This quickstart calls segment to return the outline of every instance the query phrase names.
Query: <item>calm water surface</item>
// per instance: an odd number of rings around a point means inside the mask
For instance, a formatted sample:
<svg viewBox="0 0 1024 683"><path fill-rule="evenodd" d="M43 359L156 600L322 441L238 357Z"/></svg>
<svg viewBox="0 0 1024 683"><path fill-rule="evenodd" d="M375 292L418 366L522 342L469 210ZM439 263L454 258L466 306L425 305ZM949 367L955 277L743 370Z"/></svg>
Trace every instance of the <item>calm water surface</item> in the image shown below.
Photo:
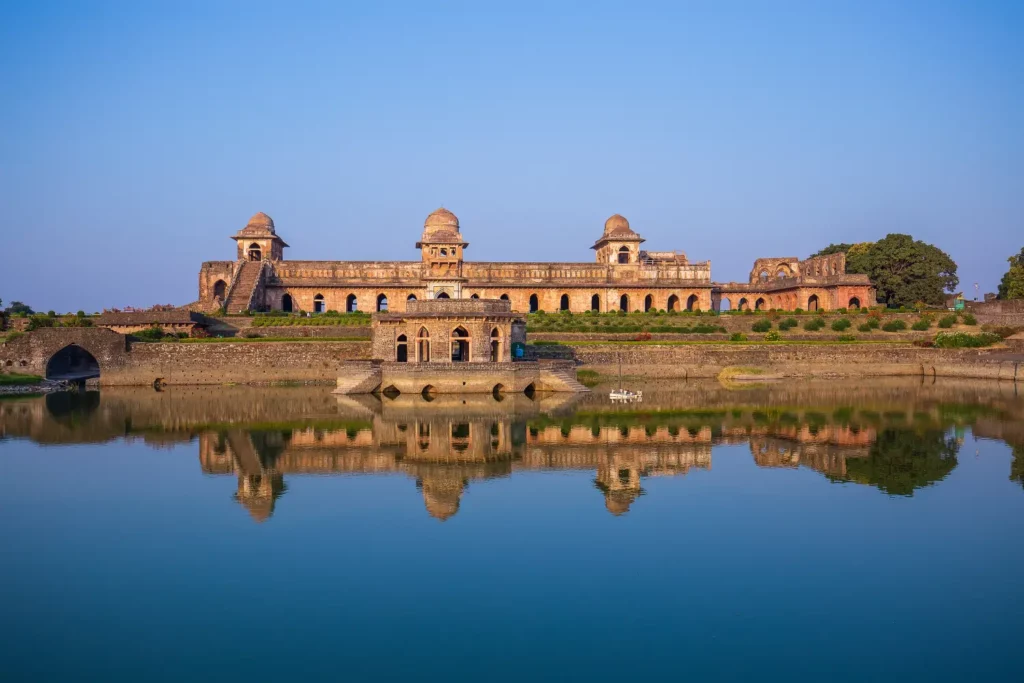
<svg viewBox="0 0 1024 683"><path fill-rule="evenodd" d="M650 385L642 405L614 407L597 391L586 397L435 398L337 399L326 388L125 390L0 401L0 466L6 487L0 503L0 652L4 681L371 680L478 681L570 680L829 681L1019 681L1024 661L1024 399L1013 384L901 381L874 385L827 383L730 389L717 384Z"/></svg>

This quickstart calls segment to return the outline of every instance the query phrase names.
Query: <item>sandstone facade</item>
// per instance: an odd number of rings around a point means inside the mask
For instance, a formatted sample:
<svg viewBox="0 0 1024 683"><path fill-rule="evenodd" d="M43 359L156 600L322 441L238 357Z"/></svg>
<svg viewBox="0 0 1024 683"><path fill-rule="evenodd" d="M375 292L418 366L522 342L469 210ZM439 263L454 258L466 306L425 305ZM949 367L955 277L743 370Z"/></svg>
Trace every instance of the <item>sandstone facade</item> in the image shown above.
<svg viewBox="0 0 1024 683"><path fill-rule="evenodd" d="M420 250L420 261L287 261L284 257L285 242L277 235L273 220L259 212L233 237L238 245L235 261L204 262L199 275L199 306L207 311L225 307L230 314L250 310L278 310L300 312L404 311L409 301L440 298L461 299L502 299L510 301L514 311L587 311L704 310L719 309L725 301L734 308L841 308L875 305L874 291L865 275L846 275L843 254L800 261L795 258L758 259L748 283L713 284L710 261L691 263L683 252L642 250L643 238L618 214L609 218L599 239L594 244L595 262L466 262L463 255L467 246L457 216L443 208L429 215L416 248Z"/></svg>

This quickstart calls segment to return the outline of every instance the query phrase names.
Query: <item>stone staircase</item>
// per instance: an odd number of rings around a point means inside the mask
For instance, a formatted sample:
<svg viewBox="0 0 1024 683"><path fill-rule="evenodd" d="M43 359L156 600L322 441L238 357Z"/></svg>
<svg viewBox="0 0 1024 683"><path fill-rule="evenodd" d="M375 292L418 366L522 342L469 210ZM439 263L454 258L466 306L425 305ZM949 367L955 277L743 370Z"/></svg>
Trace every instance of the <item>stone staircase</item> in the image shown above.
<svg viewBox="0 0 1024 683"><path fill-rule="evenodd" d="M576 368L574 363L546 363L542 365L540 380L544 390L576 393L589 392L588 388L578 381L576 374Z"/></svg>
<svg viewBox="0 0 1024 683"><path fill-rule="evenodd" d="M226 311L230 314L243 313L248 310L252 297L253 292L258 282L262 268L262 262L247 262L243 263L235 280L232 285L225 304Z"/></svg>
<svg viewBox="0 0 1024 683"><path fill-rule="evenodd" d="M340 364L335 394L367 394L376 390L380 387L382 379L381 361L347 361Z"/></svg>

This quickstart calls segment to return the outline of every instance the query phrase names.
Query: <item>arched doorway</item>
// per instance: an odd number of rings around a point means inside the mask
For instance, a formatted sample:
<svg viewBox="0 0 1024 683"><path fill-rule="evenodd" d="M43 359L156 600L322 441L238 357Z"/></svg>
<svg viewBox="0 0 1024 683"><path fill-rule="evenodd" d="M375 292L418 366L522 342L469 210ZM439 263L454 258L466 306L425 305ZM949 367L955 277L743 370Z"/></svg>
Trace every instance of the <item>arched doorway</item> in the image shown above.
<svg viewBox="0 0 1024 683"><path fill-rule="evenodd" d="M688 297L686 305L686 310L690 311L699 310L699 300L697 295L693 294Z"/></svg>
<svg viewBox="0 0 1024 683"><path fill-rule="evenodd" d="M591 299L591 311L600 311L600 297L598 294L594 294Z"/></svg>
<svg viewBox="0 0 1024 683"><path fill-rule="evenodd" d="M447 292L443 292L438 293L435 298L439 300L446 300L450 299L450 298Z"/></svg>
<svg viewBox="0 0 1024 683"><path fill-rule="evenodd" d="M470 358L470 339L468 331L459 325L452 333L451 338L451 362L469 362Z"/></svg>
<svg viewBox="0 0 1024 683"><path fill-rule="evenodd" d="M358 311L358 303L357 298L355 294L349 294L346 299L346 313L353 313Z"/></svg>
<svg viewBox="0 0 1024 683"><path fill-rule="evenodd" d="M503 351L501 341L501 335L498 328L494 328L490 335L490 358L491 362L500 362L503 358Z"/></svg>
<svg viewBox="0 0 1024 683"><path fill-rule="evenodd" d="M396 342L396 361L403 363L408 362L408 347L406 335L402 334L397 337Z"/></svg>
<svg viewBox="0 0 1024 683"><path fill-rule="evenodd" d="M744 311L749 310L749 301L745 298L740 298L738 305L738 311Z"/></svg>
<svg viewBox="0 0 1024 683"><path fill-rule="evenodd" d="M807 309L809 311L817 311L819 308L819 297L816 295L811 295L808 300Z"/></svg>
<svg viewBox="0 0 1024 683"><path fill-rule="evenodd" d="M562 294L560 298L560 311L569 311L569 296L566 294Z"/></svg>
<svg viewBox="0 0 1024 683"><path fill-rule="evenodd" d="M649 312L653 306L653 296L649 293L644 300L644 311Z"/></svg>
<svg viewBox="0 0 1024 683"><path fill-rule="evenodd" d="M293 301L291 295L285 293L282 298L282 310L285 312L293 312Z"/></svg>
<svg viewBox="0 0 1024 683"><path fill-rule="evenodd" d="M430 337L429 332L425 327L421 327L417 334L416 340L417 358L417 362L430 362Z"/></svg>
<svg viewBox="0 0 1024 683"><path fill-rule="evenodd" d="M219 280L215 282L213 289L213 294L214 298L223 301L225 297L226 293L227 285L224 280Z"/></svg>
<svg viewBox="0 0 1024 683"><path fill-rule="evenodd" d="M248 251L248 257L249 261L257 262L262 260L262 255L260 246L254 243L249 246Z"/></svg>
<svg viewBox="0 0 1024 683"><path fill-rule="evenodd" d="M537 294L531 294L529 301L529 308L530 312L537 312L539 309L539 303Z"/></svg>
<svg viewBox="0 0 1024 683"><path fill-rule="evenodd" d="M732 309L731 300L727 297L722 297L719 302L719 311L728 311Z"/></svg>
<svg viewBox="0 0 1024 683"><path fill-rule="evenodd" d="M860 309L860 300L856 297L854 297L849 300L848 308L855 309Z"/></svg>
<svg viewBox="0 0 1024 683"><path fill-rule="evenodd" d="M765 306L766 306L766 302L764 298L758 298L755 303L755 310L758 311L764 310Z"/></svg>
<svg viewBox="0 0 1024 683"><path fill-rule="evenodd" d="M386 312L388 309L388 300L386 295L382 293L378 295L377 300L376 310L379 312Z"/></svg>
<svg viewBox="0 0 1024 683"><path fill-rule="evenodd" d="M324 297L321 293L314 296L313 303L313 311L316 313L321 313L325 312L325 304Z"/></svg>
<svg viewBox="0 0 1024 683"><path fill-rule="evenodd" d="M49 359L46 366L45 377L49 379L82 380L100 377L100 368L98 362L93 355L83 348L75 344L70 344L57 352Z"/></svg>
<svg viewBox="0 0 1024 683"><path fill-rule="evenodd" d="M673 294L668 298L667 305L667 310L671 312L677 311L679 306L679 297Z"/></svg>
<svg viewBox="0 0 1024 683"><path fill-rule="evenodd" d="M629 310L629 299L628 295L624 294L620 296L620 310L628 312Z"/></svg>
<svg viewBox="0 0 1024 683"><path fill-rule="evenodd" d="M416 301L417 299L416 295L415 294L411 294L407 296L407 301Z"/></svg>
<svg viewBox="0 0 1024 683"><path fill-rule="evenodd" d="M509 298L508 294L503 294L499 297L501 301L502 300L507 301L509 300Z"/></svg>
<svg viewBox="0 0 1024 683"><path fill-rule="evenodd" d="M629 264L629 248L624 246L620 248L617 256L619 264Z"/></svg>

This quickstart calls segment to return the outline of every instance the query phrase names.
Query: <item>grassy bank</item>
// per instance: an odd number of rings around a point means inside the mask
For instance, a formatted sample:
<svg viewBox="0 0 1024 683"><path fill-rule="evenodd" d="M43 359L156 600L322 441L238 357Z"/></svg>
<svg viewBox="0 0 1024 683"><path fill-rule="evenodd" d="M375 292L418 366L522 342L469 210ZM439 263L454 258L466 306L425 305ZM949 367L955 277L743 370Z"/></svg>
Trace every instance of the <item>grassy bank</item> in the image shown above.
<svg viewBox="0 0 1024 683"><path fill-rule="evenodd" d="M38 384L43 381L43 378L37 375L12 373L10 374L0 374L0 386L22 386Z"/></svg>

